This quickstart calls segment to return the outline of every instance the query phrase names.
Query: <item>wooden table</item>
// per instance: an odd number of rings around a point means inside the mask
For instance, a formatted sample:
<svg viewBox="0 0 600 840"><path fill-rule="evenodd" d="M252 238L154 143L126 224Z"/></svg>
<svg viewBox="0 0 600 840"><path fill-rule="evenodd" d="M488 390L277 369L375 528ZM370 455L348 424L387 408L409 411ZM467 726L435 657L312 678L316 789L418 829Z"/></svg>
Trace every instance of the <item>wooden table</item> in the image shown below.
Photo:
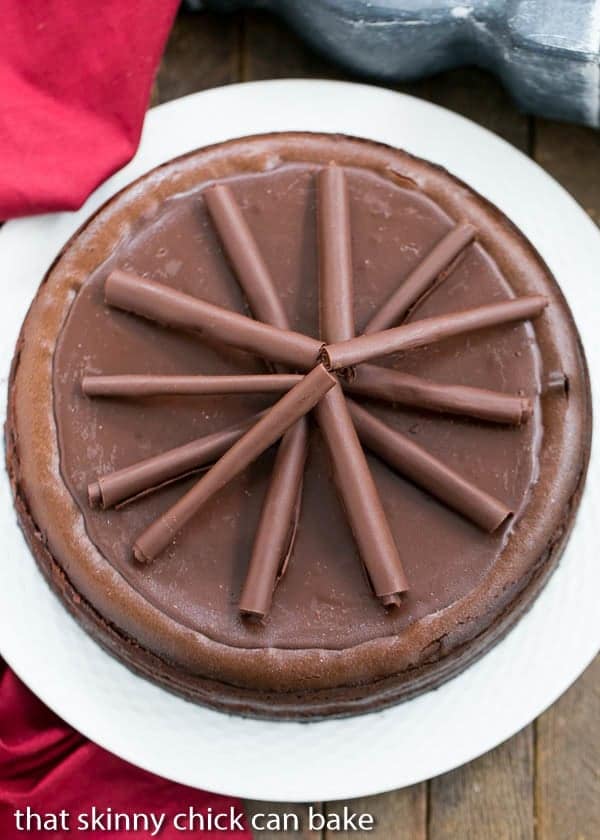
<svg viewBox="0 0 600 840"><path fill-rule="evenodd" d="M415 787L351 802L353 808L374 814L377 828L369 833L329 834L333 837L371 837L409 840L600 840L600 656L577 682L551 709L505 744L464 767ZM227 16L181 13L175 24L154 89L153 105L199 90L239 81L287 77L349 78L340 69L313 53L270 15L253 11ZM478 69L462 69L398 88L456 111L494 131L533 158L569 190L592 217L600 225L600 134L587 129L520 115L496 80ZM247 810L306 813L306 807L247 802ZM259 833L258 838L309 837L307 830L299 834ZM342 808L345 803L317 803L329 812Z"/></svg>

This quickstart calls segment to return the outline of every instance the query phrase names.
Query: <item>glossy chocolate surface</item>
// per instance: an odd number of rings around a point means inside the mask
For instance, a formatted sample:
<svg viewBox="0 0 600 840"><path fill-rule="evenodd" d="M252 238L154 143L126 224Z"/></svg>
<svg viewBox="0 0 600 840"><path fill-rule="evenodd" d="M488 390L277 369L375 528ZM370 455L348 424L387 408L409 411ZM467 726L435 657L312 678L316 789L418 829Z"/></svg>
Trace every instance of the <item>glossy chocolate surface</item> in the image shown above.
<svg viewBox="0 0 600 840"><path fill-rule="evenodd" d="M104 555L142 594L174 618L217 640L242 646L316 647L339 648L400 631L416 619L445 607L474 588L504 546L507 528L489 536L395 474L374 457L369 458L411 586L402 608L388 615L372 596L332 482L328 458L316 427L312 430L301 517L293 554L265 625L248 624L239 618L236 607L275 449L247 469L240 480L220 492L178 536L174 547L147 569L132 561L131 547L135 537L192 484L184 481L118 511L92 511L86 501L86 487L92 477L226 426L274 402L261 396L173 397L147 400L89 399L81 394L82 373L215 373L266 372L266 367L254 358L145 321L104 306L102 290L108 270L119 265L212 302L244 313L244 302L214 234L200 190L168 200L152 221L144 220L120 244L112 259L92 276L73 305L55 356L54 381L63 473L82 510L89 535ZM264 174L234 178L230 183L267 261L294 329L318 336L318 290L314 168L295 165ZM428 198L366 172L349 171L357 326L361 325L403 276L452 224ZM537 471L539 413L520 429L378 406L377 414L517 511ZM401 369L440 381L481 386L532 396L538 391L539 373L532 326L518 325L484 331L387 360ZM413 319L502 299L510 294L506 281L480 246L472 245L451 275L411 314Z"/></svg>

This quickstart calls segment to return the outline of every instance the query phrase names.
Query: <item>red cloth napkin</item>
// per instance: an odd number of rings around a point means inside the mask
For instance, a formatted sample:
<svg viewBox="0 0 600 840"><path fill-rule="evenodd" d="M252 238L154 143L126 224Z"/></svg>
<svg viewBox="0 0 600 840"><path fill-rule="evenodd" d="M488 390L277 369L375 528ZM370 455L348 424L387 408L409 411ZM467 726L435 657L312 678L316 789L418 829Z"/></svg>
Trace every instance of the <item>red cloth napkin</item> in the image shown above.
<svg viewBox="0 0 600 840"><path fill-rule="evenodd" d="M175 784L134 767L87 740L71 728L46 707L24 686L0 659L0 837L4 840L17 840L24 837L49 836L68 840L73 837L139 840L149 838L151 831L105 831L106 819L93 830L77 831L77 822L80 815L89 815L94 805L98 816L110 809L115 813L165 814L164 826L156 836L161 840L182 840L187 837L220 838L233 837L250 840L251 834L243 817L244 830L178 831L172 821L178 813L188 814L190 807L206 816L212 808L212 814L243 814L239 801ZM29 807L38 814L57 813L64 809L69 813L70 831L17 831L14 812Z"/></svg>
<svg viewBox="0 0 600 840"><path fill-rule="evenodd" d="M102 0L96 3L85 3L80 0L0 0L0 220L49 211L77 209L96 186L131 159L138 145L144 114L148 104L152 83L179 0Z"/></svg>
<svg viewBox="0 0 600 840"><path fill-rule="evenodd" d="M104 0L94 4L71 0L2 0L0 31L0 219L48 211L78 208L97 185L130 159L137 147L152 82L179 0ZM9 840L38 833L17 830L14 812L29 809L41 816L67 811L70 830L52 832L52 837L149 837L147 831L106 830L108 813L166 814L160 840L178 840L185 836L219 837L251 837L246 826L242 831L177 831L173 818L192 809L203 814L242 814L239 802L170 783L122 761L79 735L44 706L0 660L0 838ZM91 816L94 805L100 822L95 830L77 832L79 816ZM36 818L31 816L30 828L37 828Z"/></svg>
<svg viewBox="0 0 600 840"><path fill-rule="evenodd" d="M103 0L97 3L83 3L79 0L0 0L0 220L47 211L78 208L97 185L128 161L136 150L154 76L179 0ZM240 802L174 784L138 769L89 742L45 707L0 660L0 839L5 840L38 834L17 830L14 811L30 809L39 815L68 811L70 830L51 832L52 837L148 838L150 831L99 830L108 824L101 814L129 813L166 814L160 840L179 840L186 836L214 838L251 837L245 821L243 831L177 831L172 818L190 809L207 814L242 814ZM94 805L101 821L96 830L77 831L79 816L90 815ZM37 828L34 817L29 827Z"/></svg>

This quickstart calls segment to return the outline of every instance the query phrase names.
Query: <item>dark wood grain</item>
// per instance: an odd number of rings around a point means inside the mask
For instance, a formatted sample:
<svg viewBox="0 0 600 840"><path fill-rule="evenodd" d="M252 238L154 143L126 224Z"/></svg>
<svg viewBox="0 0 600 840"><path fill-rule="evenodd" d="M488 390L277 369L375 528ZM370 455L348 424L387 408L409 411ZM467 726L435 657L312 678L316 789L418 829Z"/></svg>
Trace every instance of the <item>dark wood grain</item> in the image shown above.
<svg viewBox="0 0 600 840"><path fill-rule="evenodd" d="M568 692L536 721L536 764L535 785L538 837L542 840L596 840L600 834L600 656ZM533 151L536 160L566 188L596 222L600 225L600 133L586 128L536 120Z"/></svg>
<svg viewBox="0 0 600 840"><path fill-rule="evenodd" d="M329 840L366 840L370 838L394 838L394 840L427 840L427 807L426 786L422 784L385 794L332 803L326 803L325 807L327 814L342 814L345 806L354 812L372 815L374 819L374 826L372 831L325 831L325 837Z"/></svg>
<svg viewBox="0 0 600 840"><path fill-rule="evenodd" d="M238 81L240 56L239 45L241 23L236 17L212 14L199 15L181 12L176 19L160 66L155 85L155 99L160 103L198 91Z"/></svg>
<svg viewBox="0 0 600 840"><path fill-rule="evenodd" d="M375 815L376 828L366 836L404 840L598 840L600 836L600 726L600 662L598 658L579 682L533 725L487 755L440 778L404 790L348 802L317 805L331 813L340 813L344 806ZM199 90L236 81L289 77L352 78L326 59L314 53L275 17L259 10L227 16L179 14L154 87L154 104ZM577 198L593 219L600 221L600 134L587 129L528 118L516 110L499 82L482 70L460 69L398 88L465 115L532 155ZM362 833L307 832L306 821L308 805L246 802L247 813L267 812L298 814L302 827L300 833L259 832L255 837L270 840L289 837L363 837Z"/></svg>
<svg viewBox="0 0 600 840"><path fill-rule="evenodd" d="M428 840L535 840L533 793L534 747L532 726L526 729L501 746L472 762L430 782Z"/></svg>
<svg viewBox="0 0 600 840"><path fill-rule="evenodd" d="M260 815L260 831L254 832L255 836L261 840L277 840L291 836L298 840L320 840L324 836L322 831L310 831L308 823L308 815L309 805L289 803L273 803L247 800L244 804L247 816L250 820L255 815ZM271 815L276 813L280 821L284 820L284 815L292 815L287 824L287 831L267 830L262 830L262 825L267 825L268 817L262 815ZM312 807L315 812L323 813L323 806L319 803L312 803ZM294 824L294 816L298 821L298 830ZM280 822L283 830L284 822Z"/></svg>
<svg viewBox="0 0 600 840"><path fill-rule="evenodd" d="M273 14L256 10L245 12L243 19L243 42L241 70L243 80L255 80L275 78L315 78L347 78L339 67L313 51L307 46Z"/></svg>
<svg viewBox="0 0 600 840"><path fill-rule="evenodd" d="M600 657L594 662L564 696L537 720L536 791L536 804L538 836L544 840L597 840L600 836Z"/></svg>
<svg viewBox="0 0 600 840"><path fill-rule="evenodd" d="M533 150L536 161L552 175L569 191L596 222L600 226L600 132L585 127L562 124L536 119Z"/></svg>

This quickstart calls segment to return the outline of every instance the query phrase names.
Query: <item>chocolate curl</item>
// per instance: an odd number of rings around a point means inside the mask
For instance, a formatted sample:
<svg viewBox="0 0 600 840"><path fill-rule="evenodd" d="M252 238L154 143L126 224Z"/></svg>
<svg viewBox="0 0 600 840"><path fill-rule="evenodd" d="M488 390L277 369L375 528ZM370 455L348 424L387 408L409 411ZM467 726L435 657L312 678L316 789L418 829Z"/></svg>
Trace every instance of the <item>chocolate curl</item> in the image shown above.
<svg viewBox="0 0 600 840"><path fill-rule="evenodd" d="M349 412L344 395L339 387L331 390L326 399L322 399L317 406L315 413L333 463L336 482L358 549L375 593L385 606L396 606L400 604L400 595L409 588L388 521Z"/></svg>
<svg viewBox="0 0 600 840"><path fill-rule="evenodd" d="M100 477L95 482L88 484L88 495L91 506L106 509L121 504L159 488L170 482L197 470L213 462L227 451L253 425L263 416L263 412L215 433L201 437L189 443L166 451Z"/></svg>
<svg viewBox="0 0 600 840"><path fill-rule="evenodd" d="M454 336L506 323L528 319L538 316L548 304L548 299L540 295L533 295L481 306L463 311L436 316L409 323L390 329L368 335L362 335L352 339L323 347L321 358L329 369L336 370L346 368L376 358L419 347Z"/></svg>
<svg viewBox="0 0 600 840"><path fill-rule="evenodd" d="M384 330L401 321L410 309L417 301L433 284L437 278L473 240L475 236L475 228L469 224L460 224L444 236L402 282L400 286L380 309L375 313L362 332L368 334Z"/></svg>
<svg viewBox="0 0 600 840"><path fill-rule="evenodd" d="M308 441L308 423L306 417L302 417L282 436L269 485L266 491L239 606L240 612L260 618L264 617L269 611L275 587L283 575L292 550L300 514L304 464L306 460Z"/></svg>
<svg viewBox="0 0 600 840"><path fill-rule="evenodd" d="M121 270L114 270L108 277L105 284L105 297L107 304L171 327L198 331L210 339L216 340L274 361L279 361L299 369L310 369L316 362L322 346L318 340L293 331L276 328L178 291L164 285Z"/></svg>
<svg viewBox="0 0 600 840"><path fill-rule="evenodd" d="M295 386L303 378L299 374L258 374L256 375L215 375L211 376L193 375L188 376L146 375L85 376L82 380L82 390L86 396L121 397L148 397L170 395L215 395L259 393L274 393L286 391Z"/></svg>
<svg viewBox="0 0 600 840"><path fill-rule="evenodd" d="M507 520L513 512L498 499L478 488L401 433L392 429L351 400L348 400L348 409L361 441L384 461L399 472L484 530L491 533Z"/></svg>
<svg viewBox="0 0 600 840"><path fill-rule="evenodd" d="M276 582L283 575L288 558L291 553L300 512L304 465L307 453L308 437L307 419L303 417L286 432L280 444L271 479L266 492L239 607L241 613L261 618L268 614ZM217 185L206 190L204 196L210 214L226 253L255 317L264 322L285 330L289 328L289 323L272 279L255 240L230 189L224 185Z"/></svg>
<svg viewBox="0 0 600 840"><path fill-rule="evenodd" d="M172 541L174 537L211 497L241 472L301 417L314 407L324 394L334 386L337 380L320 363L273 406L264 415L249 431L245 433L181 499L154 522L138 537L133 547L134 557L141 562L150 562L160 554Z"/></svg>
<svg viewBox="0 0 600 840"><path fill-rule="evenodd" d="M230 188L222 183L207 188L203 195L210 215L228 258L248 300L254 316L261 321L284 330L289 330L289 323L281 302L261 253Z"/></svg>
<svg viewBox="0 0 600 840"><path fill-rule="evenodd" d="M316 416L333 464L336 485L360 554L375 593L385 606L399 606L401 593L407 590L408 586L399 555L380 498L350 416L340 384L326 394L316 408ZM325 341L343 341L355 335L352 302L352 271L350 249L349 211L343 173L335 166L320 172L318 193L319 241L321 251L319 279L321 334Z"/></svg>
<svg viewBox="0 0 600 840"><path fill-rule="evenodd" d="M564 371L554 370L548 374L542 386L542 394L546 394L552 392L561 392L566 395L568 395L569 389L569 380L567 375Z"/></svg>
<svg viewBox="0 0 600 840"><path fill-rule="evenodd" d="M320 335L328 342L336 342L345 340L354 336L353 284L350 227L350 213L345 171L334 164L320 171L317 177L317 205L319 256L320 298Z"/></svg>
<svg viewBox="0 0 600 840"><path fill-rule="evenodd" d="M279 446L271 480L264 500L250 561L239 604L239 610L242 614L263 618L269 612L277 580L283 576L293 546L299 515L304 469L308 447L308 424L301 419L284 436Z"/></svg>
<svg viewBox="0 0 600 840"><path fill-rule="evenodd" d="M368 364L356 366L351 377L344 385L344 389L354 394L401 404L407 406L471 417L493 422L519 425L529 419L533 410L532 402L529 398L475 387L442 384L391 369Z"/></svg>

